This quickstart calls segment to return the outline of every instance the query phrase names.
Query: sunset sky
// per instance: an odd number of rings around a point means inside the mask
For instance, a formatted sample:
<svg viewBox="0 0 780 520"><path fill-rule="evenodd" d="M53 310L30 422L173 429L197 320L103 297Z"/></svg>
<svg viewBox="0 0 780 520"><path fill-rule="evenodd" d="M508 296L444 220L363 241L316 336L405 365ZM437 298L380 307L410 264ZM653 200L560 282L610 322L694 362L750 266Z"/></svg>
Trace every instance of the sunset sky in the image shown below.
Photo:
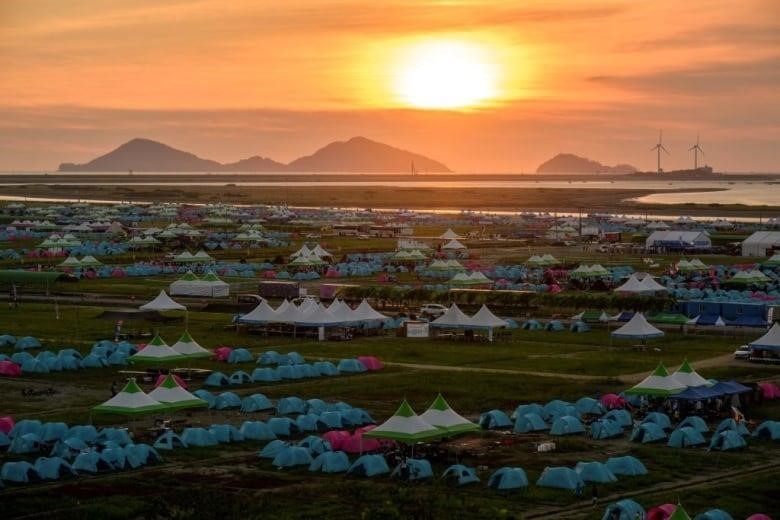
<svg viewBox="0 0 780 520"><path fill-rule="evenodd" d="M363 0L1 0L0 9L0 171L55 170L60 162L85 162L135 137L148 137L223 163L259 154L285 163L333 141L360 135L432 157L459 172L528 172L558 152L573 152L608 164L628 163L645 170L655 169L654 146L661 128L670 154L662 159L665 169L693 167L692 147L699 131L705 161L720 171L780 171L780 3L776 0L691 0L687 1L549 0L514 2L502 0L386 0L374 3Z"/></svg>

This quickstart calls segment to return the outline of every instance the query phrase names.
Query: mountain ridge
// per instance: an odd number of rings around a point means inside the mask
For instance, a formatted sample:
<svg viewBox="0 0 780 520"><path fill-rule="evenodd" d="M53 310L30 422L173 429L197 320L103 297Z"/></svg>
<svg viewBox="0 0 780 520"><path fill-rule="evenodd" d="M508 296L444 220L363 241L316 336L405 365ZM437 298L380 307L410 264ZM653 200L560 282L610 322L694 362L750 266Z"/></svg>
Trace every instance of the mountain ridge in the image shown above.
<svg viewBox="0 0 780 520"><path fill-rule="evenodd" d="M447 166L431 158L363 137L358 136L345 141L332 142L310 154L294 160L287 164L257 155L231 163L224 163L202 158L192 153L177 149L160 142L144 138L134 138L109 152L83 164L63 163L59 165L58 172L108 172L127 171L150 172L237 172L241 171L260 172L386 172L390 173L416 171L451 172Z"/></svg>
<svg viewBox="0 0 780 520"><path fill-rule="evenodd" d="M638 169L628 164L620 164L613 166L608 166L594 160L568 153L560 153L541 164L536 170L536 173L636 173Z"/></svg>

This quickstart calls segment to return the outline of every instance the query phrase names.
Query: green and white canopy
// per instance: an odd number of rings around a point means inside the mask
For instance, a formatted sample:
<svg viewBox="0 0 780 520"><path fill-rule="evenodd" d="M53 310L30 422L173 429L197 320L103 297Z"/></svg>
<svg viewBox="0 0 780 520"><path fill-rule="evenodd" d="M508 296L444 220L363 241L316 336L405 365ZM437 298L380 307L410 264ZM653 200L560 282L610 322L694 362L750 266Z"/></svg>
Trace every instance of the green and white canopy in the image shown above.
<svg viewBox="0 0 780 520"><path fill-rule="evenodd" d="M168 405L169 409L179 409L201 407L208 407L208 403L187 391L186 389L182 388L171 374L168 374L161 384L147 395L158 402Z"/></svg>
<svg viewBox="0 0 780 520"><path fill-rule="evenodd" d="M671 377L677 381L678 383L687 387L695 387L707 385L710 383L695 371L690 365L686 358L679 368Z"/></svg>
<svg viewBox="0 0 780 520"><path fill-rule="evenodd" d="M660 361L655 370L641 382L625 391L625 394L642 395L665 396L673 395L685 390L687 387L678 382L675 378L670 376L666 368Z"/></svg>
<svg viewBox="0 0 780 520"><path fill-rule="evenodd" d="M446 436L447 432L428 423L418 416L411 407L405 399L392 417L372 430L363 434L364 438L374 438L389 439L410 444L422 441L430 440Z"/></svg>
<svg viewBox="0 0 780 520"><path fill-rule="evenodd" d="M137 384L134 378L130 378L124 388L115 396L103 403L93 408L93 411L98 412L119 414L126 415L132 415L169 410L170 406L162 403L154 399L144 392Z"/></svg>
<svg viewBox="0 0 780 520"><path fill-rule="evenodd" d="M480 429L479 425L463 417L453 410L440 393L434 401L426 411L418 417L428 423L445 431L449 434L458 434L473 431L477 431Z"/></svg>
<svg viewBox="0 0 780 520"><path fill-rule="evenodd" d="M169 362L183 359L184 356L166 344L159 335L156 335L143 349L129 358L132 362Z"/></svg>
<svg viewBox="0 0 780 520"><path fill-rule="evenodd" d="M212 353L200 345L191 337L189 333L185 331L176 343L171 346L171 349L184 356L191 357L210 357Z"/></svg>

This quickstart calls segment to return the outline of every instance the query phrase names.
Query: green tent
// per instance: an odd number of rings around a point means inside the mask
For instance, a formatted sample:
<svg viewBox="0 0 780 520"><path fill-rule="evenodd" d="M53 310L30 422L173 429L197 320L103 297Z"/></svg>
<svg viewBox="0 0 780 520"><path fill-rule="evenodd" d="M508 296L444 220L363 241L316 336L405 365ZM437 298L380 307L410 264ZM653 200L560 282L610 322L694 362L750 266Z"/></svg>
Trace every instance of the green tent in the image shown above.
<svg viewBox="0 0 780 520"><path fill-rule="evenodd" d="M661 396L667 396L676 394L686 389L686 387L678 382L675 378L670 376L666 368L660 361L655 370L641 382L625 391L625 394Z"/></svg>
<svg viewBox="0 0 780 520"><path fill-rule="evenodd" d="M390 439L399 442L410 444L422 441L426 441L447 436L447 432L428 423L418 416L405 399L394 415L386 421L370 431L363 434L364 438Z"/></svg>
<svg viewBox="0 0 780 520"><path fill-rule="evenodd" d="M180 386L172 374L168 374L160 385L149 393L148 396L157 401L166 405L171 409L178 409L202 407L208 407L208 403L189 392Z"/></svg>
<svg viewBox="0 0 780 520"><path fill-rule="evenodd" d="M443 430L449 434L460 434L480 430L479 425L463 417L453 410L440 393L439 393L434 401L426 411L419 416L425 422Z"/></svg>
<svg viewBox="0 0 780 520"><path fill-rule="evenodd" d="M141 389L137 384L134 378L130 378L124 388L116 395L107 401L93 408L95 412L111 413L125 415L136 415L146 413L163 411L171 409L170 406L159 402L152 398Z"/></svg>
<svg viewBox="0 0 780 520"><path fill-rule="evenodd" d="M691 520L691 518L682 506L678 502L678 504L674 512L671 516L669 516L667 520Z"/></svg>
<svg viewBox="0 0 780 520"><path fill-rule="evenodd" d="M650 317L648 321L654 323L674 324L681 325L685 324L690 320L686 315L678 313L661 312L651 317Z"/></svg>
<svg viewBox="0 0 780 520"><path fill-rule="evenodd" d="M184 356L166 344L159 335L156 335L144 348L134 355L130 356L129 360L135 362L166 362L180 360L184 358Z"/></svg>

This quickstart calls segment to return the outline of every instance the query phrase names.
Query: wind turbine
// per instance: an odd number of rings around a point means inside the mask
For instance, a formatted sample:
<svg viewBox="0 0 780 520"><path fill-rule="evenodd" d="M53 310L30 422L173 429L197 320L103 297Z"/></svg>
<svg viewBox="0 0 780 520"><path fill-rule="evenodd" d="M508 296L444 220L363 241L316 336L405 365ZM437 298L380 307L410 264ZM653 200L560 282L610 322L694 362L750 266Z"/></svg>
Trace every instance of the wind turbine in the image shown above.
<svg viewBox="0 0 780 520"><path fill-rule="evenodd" d="M701 152L703 156L704 155L705 155L703 151L699 145L699 134L697 131L697 139L696 144L689 149L689 151L694 151L694 169L698 169L698 153Z"/></svg>
<svg viewBox="0 0 780 520"><path fill-rule="evenodd" d="M657 174L661 174L663 170L661 168L661 157L660 153L662 149L668 155L670 155L667 149L663 146L662 141L662 129L659 132L659 140L658 144L650 149L651 151L656 149L657 153Z"/></svg>

